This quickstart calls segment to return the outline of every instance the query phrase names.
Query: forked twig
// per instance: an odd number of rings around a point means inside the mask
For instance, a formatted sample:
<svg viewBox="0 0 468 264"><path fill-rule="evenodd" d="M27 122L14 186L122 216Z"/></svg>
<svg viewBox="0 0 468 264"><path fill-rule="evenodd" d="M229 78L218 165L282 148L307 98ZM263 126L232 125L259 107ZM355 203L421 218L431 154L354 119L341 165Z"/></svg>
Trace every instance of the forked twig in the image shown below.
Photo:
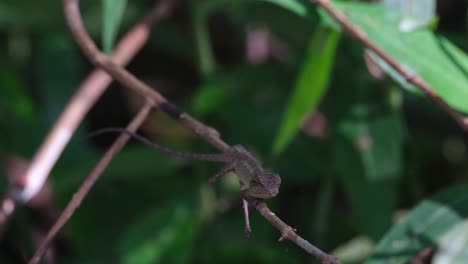
<svg viewBox="0 0 468 264"><path fill-rule="evenodd" d="M76 41L87 57L91 62L105 71L124 86L137 92L150 101L161 110L184 125L189 128L216 148L222 151L229 149L229 145L220 139L217 131L212 128L207 126L195 119L172 104L158 92L143 82L126 70L113 62L110 58L100 51L85 29L83 23L77 0L63 0L66 18L70 29Z"/></svg>
<svg viewBox="0 0 468 264"><path fill-rule="evenodd" d="M311 0L312 3L315 3L321 7L337 21L349 35L353 36L367 48L374 52L409 82L420 88L424 94L425 94L450 116L455 120L464 131L468 131L468 119L458 112L445 102L429 84L421 77L406 70L382 49L369 39L364 31L350 22L345 15L333 7L330 0Z"/></svg>

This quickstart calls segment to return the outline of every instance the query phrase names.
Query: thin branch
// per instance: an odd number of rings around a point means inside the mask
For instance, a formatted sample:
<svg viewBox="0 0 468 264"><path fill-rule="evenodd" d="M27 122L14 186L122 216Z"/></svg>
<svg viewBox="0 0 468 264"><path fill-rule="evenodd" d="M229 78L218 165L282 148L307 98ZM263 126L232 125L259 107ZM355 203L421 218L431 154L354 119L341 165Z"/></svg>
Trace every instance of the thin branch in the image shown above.
<svg viewBox="0 0 468 264"><path fill-rule="evenodd" d="M115 63L108 57L99 50L85 29L82 20L78 4L79 0L63 0L66 17L71 31L76 41L90 61L107 72L107 73L127 87L141 94L152 104L193 131L214 147L224 152L231 147L221 139L219 133L212 128L205 125L179 109L156 91L141 81L129 72ZM310 254L319 258L325 263L332 264L339 264L340 262L333 257L324 253L296 234L292 228L282 221L271 212L263 201L253 203L253 206L271 223L282 232L282 239L289 239ZM48 245L44 245L42 250L35 254L36 261L31 260L30 264L36 263L40 258L41 254Z"/></svg>
<svg viewBox="0 0 468 264"><path fill-rule="evenodd" d="M313 245L309 242L298 235L293 228L288 225L275 215L267 206L264 201L253 200L249 199L248 201L250 205L254 207L264 217L274 226L281 232L281 236L278 241L281 241L287 239L291 241L300 247L308 253L314 256L319 259L325 264L342 264L339 260L333 256L327 254L322 251L318 248Z"/></svg>
<svg viewBox="0 0 468 264"><path fill-rule="evenodd" d="M110 84L113 79L104 71L97 68L83 81L79 88L66 107L52 129L35 155L29 168L24 177L24 185L19 188L13 188L12 195L18 202L25 203L37 194L41 188L54 165L77 128L86 114ZM115 50L110 58L118 65L126 65L144 45L147 41L150 31L152 25L169 14L174 5L175 1L171 0L157 1L157 3L148 15L139 23L134 26L122 39L117 45Z"/></svg>
<svg viewBox="0 0 468 264"><path fill-rule="evenodd" d="M203 124L178 108L172 104L158 92L146 84L141 81L132 74L123 68L113 62L110 58L100 51L85 29L82 20L77 0L63 0L65 13L69 27L76 41L90 61L105 71L124 86L135 91L154 103L158 108L187 127L191 129L201 137L218 149L225 152L230 146L219 138L219 133L214 129Z"/></svg>
<svg viewBox="0 0 468 264"><path fill-rule="evenodd" d="M330 0L310 0L325 9L345 30L350 35L354 37L366 47L371 50L384 60L388 64L408 81L421 89L423 93L427 95L431 99L450 116L456 121L463 130L468 131L468 119L458 112L445 102L429 84L421 77L407 71L387 53L368 38L365 32L358 27L354 25L347 19L345 15L333 7Z"/></svg>
<svg viewBox="0 0 468 264"><path fill-rule="evenodd" d="M130 138L129 134L122 133L107 151L74 195L56 222L49 231L45 238L37 249L34 255L29 262L29 264L37 264L48 249L49 245L54 238L71 217L76 210L81 204L83 200L89 192L92 187L102 174L107 167L114 156L119 153ZM136 132L151 111L152 107L152 103L146 103L127 127L127 131Z"/></svg>

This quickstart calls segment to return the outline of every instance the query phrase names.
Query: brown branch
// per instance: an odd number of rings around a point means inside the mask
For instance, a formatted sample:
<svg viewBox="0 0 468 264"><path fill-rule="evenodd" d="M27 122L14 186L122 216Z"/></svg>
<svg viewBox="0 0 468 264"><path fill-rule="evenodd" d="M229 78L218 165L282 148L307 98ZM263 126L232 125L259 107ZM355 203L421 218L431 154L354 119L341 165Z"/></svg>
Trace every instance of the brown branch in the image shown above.
<svg viewBox="0 0 468 264"><path fill-rule="evenodd" d="M50 243L53 239L66 223L81 204L83 200L89 192L92 187L99 178L114 156L120 152L120 151L128 141L130 137L128 134L122 133L116 140L104 155L74 195L56 222L49 231L46 237L42 242L29 262L29 264L37 264L48 248ZM152 103L147 103L139 112L127 127L127 131L136 132L149 114L152 107Z"/></svg>
<svg viewBox="0 0 468 264"><path fill-rule="evenodd" d="M84 80L75 94L71 99L40 148L36 153L28 170L24 176L24 185L11 191L16 200L22 203L26 202L34 196L41 188L54 165L85 115L110 84L112 79L104 70L97 68ZM173 8L175 1L171 0L158 1L150 13L139 23L134 26L122 39L117 45L115 50L110 58L118 65L126 65L144 45L148 38L151 26L156 22L165 17Z"/></svg>
<svg viewBox="0 0 468 264"><path fill-rule="evenodd" d="M90 61L105 71L124 86L135 91L154 103L158 108L166 113L173 118L181 122L182 124L191 129L201 137L219 150L226 151L230 146L220 139L217 131L203 124L186 113L185 113L169 102L160 93L141 81L132 74L123 68L113 62L110 58L100 51L85 29L82 20L77 0L63 0L65 12L69 27L76 41Z"/></svg>
<svg viewBox="0 0 468 264"><path fill-rule="evenodd" d="M325 264L339 264L341 263L338 259L333 256L327 254L322 251L298 235L293 228L288 225L275 215L267 206L264 201L261 201L249 199L248 202L252 206L275 227L281 232L281 236L278 241L282 241L286 239L291 241L303 249L303 250L321 260Z"/></svg>
<svg viewBox="0 0 468 264"><path fill-rule="evenodd" d="M216 148L224 152L231 147L221 139L217 131L212 128L205 125L179 109L156 91L138 79L133 75L115 63L99 50L84 28L78 4L79 0L63 0L66 17L70 28L76 41L90 61L104 70L115 79L122 83L126 87L139 93L147 99L150 105L155 106L190 129ZM324 253L296 234L294 230L282 221L271 212L263 201L254 203L254 207L271 223L282 232L282 239L288 239L302 248L308 253L321 259L323 263L336 264L340 263L337 259ZM46 249L48 244L53 238L63 224L64 225L71 215L74 210L79 204L91 187L93 182L92 180L86 180L82 187L67 207L57 223L52 229L45 240L29 263L36 264ZM90 178L97 178L114 154L107 154L103 158L104 162L100 162ZM121 135L121 137L126 136L125 140L128 140L128 134ZM108 152L111 152L112 147Z"/></svg>
<svg viewBox="0 0 468 264"><path fill-rule="evenodd" d="M387 53L368 38L364 31L350 22L345 15L333 7L330 0L310 0L325 9L345 30L348 34L354 37L367 48L375 53L401 75L409 82L418 87L431 99L450 116L456 121L463 130L468 131L468 119L458 112L445 102L429 84L421 77L407 71Z"/></svg>

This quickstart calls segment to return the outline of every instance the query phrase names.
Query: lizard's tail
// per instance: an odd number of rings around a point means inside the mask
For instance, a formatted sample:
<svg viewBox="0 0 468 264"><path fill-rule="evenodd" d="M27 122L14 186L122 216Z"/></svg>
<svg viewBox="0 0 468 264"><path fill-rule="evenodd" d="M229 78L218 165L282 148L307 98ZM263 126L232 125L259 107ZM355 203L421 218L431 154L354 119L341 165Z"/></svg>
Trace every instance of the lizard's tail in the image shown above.
<svg viewBox="0 0 468 264"><path fill-rule="evenodd" d="M113 127L107 128L102 128L88 134L87 138L92 138L103 134L110 133L124 133L146 145L147 145L165 154L191 160L203 160L217 162L227 162L227 157L223 154L199 154L183 152L176 151L169 148L164 147L158 144L153 142L141 135L134 133L123 128Z"/></svg>

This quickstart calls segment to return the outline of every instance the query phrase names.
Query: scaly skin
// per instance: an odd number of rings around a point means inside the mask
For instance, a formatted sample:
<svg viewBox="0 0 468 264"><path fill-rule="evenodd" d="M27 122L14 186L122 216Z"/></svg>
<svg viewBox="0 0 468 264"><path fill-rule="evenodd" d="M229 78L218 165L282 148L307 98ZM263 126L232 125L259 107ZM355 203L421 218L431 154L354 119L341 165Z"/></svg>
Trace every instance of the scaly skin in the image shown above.
<svg viewBox="0 0 468 264"><path fill-rule="evenodd" d="M203 160L217 162L223 162L227 164L216 174L209 179L210 184L216 181L221 177L231 171L234 171L238 176L241 188L241 192L244 198L267 199L274 197L278 194L281 182L281 178L278 174L265 171L262 166L262 163L258 160L247 150L241 145L235 145L224 153L214 154L197 154L180 152L167 148L155 143L140 135L133 133L121 128L105 128L95 132L90 136L95 136L101 134L111 132L125 133L145 144L150 146L166 154L190 160Z"/></svg>

